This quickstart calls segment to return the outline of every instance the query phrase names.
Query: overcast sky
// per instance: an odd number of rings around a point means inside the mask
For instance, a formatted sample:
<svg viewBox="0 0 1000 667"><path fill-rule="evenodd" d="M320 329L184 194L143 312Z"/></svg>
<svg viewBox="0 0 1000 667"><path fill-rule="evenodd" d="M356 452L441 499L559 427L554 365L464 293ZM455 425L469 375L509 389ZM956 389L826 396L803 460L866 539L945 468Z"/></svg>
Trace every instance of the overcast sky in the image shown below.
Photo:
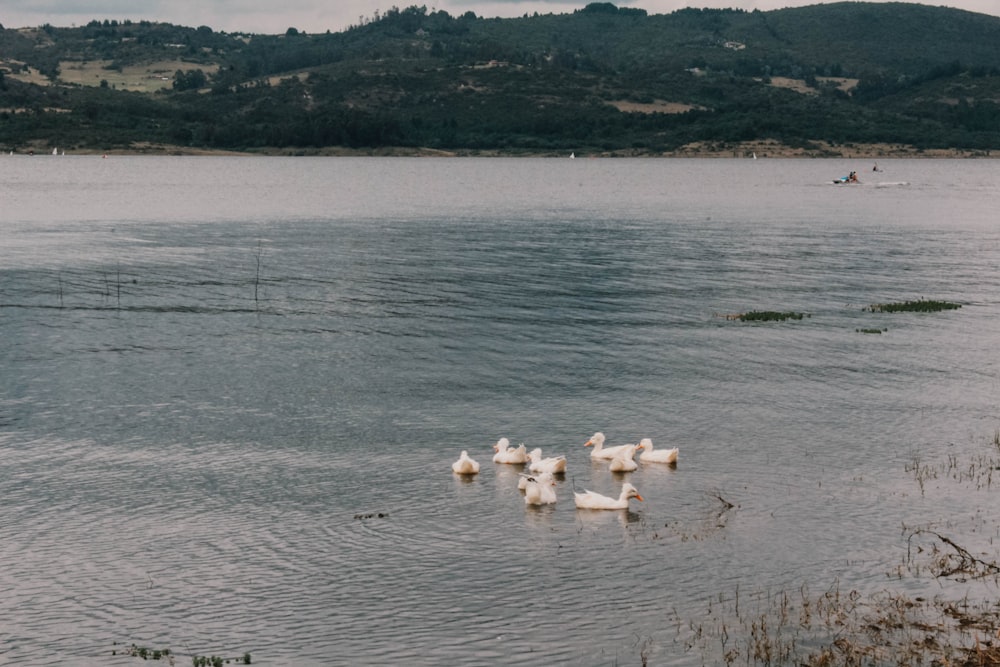
<svg viewBox="0 0 1000 667"><path fill-rule="evenodd" d="M60 27L80 26L94 19L141 20L161 21L191 27L206 25L218 31L282 34L290 27L309 33L338 32L391 7L426 6L429 10L443 10L455 17L471 10L479 17L514 17L528 14L569 13L586 5L590 0L572 2L565 0L439 0L435 2L380 0L3 0L0 4L0 24L7 28L32 27L48 23ZM642 8L653 14L669 13L684 6L771 10L784 7L818 4L816 0L640 0L611 0L617 6ZM947 6L1000 16L1000 0L928 0L922 4Z"/></svg>

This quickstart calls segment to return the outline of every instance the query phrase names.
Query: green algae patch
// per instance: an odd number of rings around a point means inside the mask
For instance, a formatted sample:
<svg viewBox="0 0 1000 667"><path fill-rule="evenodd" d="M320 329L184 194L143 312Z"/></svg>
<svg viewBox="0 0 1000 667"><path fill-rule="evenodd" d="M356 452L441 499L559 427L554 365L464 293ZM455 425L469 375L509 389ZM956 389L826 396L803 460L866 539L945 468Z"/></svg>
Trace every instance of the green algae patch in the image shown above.
<svg viewBox="0 0 1000 667"><path fill-rule="evenodd" d="M946 301L936 300L922 300L889 303L873 304L864 309L873 312L883 312L887 313L906 312L939 312L961 308L961 304Z"/></svg>
<svg viewBox="0 0 1000 667"><path fill-rule="evenodd" d="M801 320L806 317L805 313L772 311L750 311L738 315L739 320L747 322L764 322L794 320Z"/></svg>

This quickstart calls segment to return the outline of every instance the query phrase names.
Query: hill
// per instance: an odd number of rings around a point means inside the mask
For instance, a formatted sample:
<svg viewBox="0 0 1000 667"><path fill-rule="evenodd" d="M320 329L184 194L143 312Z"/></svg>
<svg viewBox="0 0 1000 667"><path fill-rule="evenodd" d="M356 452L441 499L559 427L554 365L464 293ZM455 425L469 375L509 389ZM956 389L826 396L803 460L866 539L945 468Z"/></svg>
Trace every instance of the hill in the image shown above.
<svg viewBox="0 0 1000 667"><path fill-rule="evenodd" d="M956 151L984 155L1000 146L1000 18L952 9L904 3L845 2L771 11L685 9L663 15L596 2L569 14L486 20L470 12L458 17L423 7L394 8L339 33L308 34L292 29L281 35L230 33L154 22L94 22L77 28L0 29L0 147L20 151L58 146L77 151L133 150L143 146L171 146L173 150L223 150L303 153L348 150L371 152L666 154L755 150L829 154L870 151Z"/></svg>

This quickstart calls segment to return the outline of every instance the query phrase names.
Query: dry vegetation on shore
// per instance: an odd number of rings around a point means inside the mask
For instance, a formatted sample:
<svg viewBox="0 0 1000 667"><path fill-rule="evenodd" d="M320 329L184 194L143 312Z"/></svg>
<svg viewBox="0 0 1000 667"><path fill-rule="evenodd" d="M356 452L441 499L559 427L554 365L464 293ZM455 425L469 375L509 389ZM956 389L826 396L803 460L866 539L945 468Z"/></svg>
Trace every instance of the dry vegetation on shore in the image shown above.
<svg viewBox="0 0 1000 667"><path fill-rule="evenodd" d="M817 595L805 584L795 591L736 591L718 594L700 619L672 618L678 631L675 643L688 654L701 655L703 664L750 665L795 665L801 667L920 667L1000 667L1000 604L995 597L1000 585L1000 557L989 538L989 547L962 545L965 538L947 534L930 526L902 526L906 557L894 566L887 563L885 589L869 595L844 589L839 581ZM1000 471L1000 430L966 461L952 455L938 464L915 460L903 467L923 495L932 481L949 493L953 484L973 493L994 493L994 472ZM984 595L953 597L966 584L975 584ZM996 536L1000 527L979 525L971 532ZM645 665L654 647L651 641L640 647ZM988 507L976 507L975 512L981 521L988 521ZM921 595L910 592L919 587L927 591Z"/></svg>

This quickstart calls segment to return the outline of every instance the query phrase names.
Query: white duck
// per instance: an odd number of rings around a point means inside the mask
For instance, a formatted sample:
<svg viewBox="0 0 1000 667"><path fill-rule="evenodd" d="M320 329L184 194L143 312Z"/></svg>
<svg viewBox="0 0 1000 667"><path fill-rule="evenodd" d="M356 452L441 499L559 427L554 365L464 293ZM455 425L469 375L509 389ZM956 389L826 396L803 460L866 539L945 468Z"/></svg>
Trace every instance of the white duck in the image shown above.
<svg viewBox="0 0 1000 667"><path fill-rule="evenodd" d="M654 450L651 438L643 438L640 442L639 447L643 450L639 457L641 462L677 463L679 449L677 448Z"/></svg>
<svg viewBox="0 0 1000 667"><path fill-rule="evenodd" d="M605 435L601 432L596 432L585 444L585 446L593 446L594 449L591 453L591 459L611 459L623 449L626 445L613 446L605 448L603 445L605 441Z"/></svg>
<svg viewBox="0 0 1000 667"><path fill-rule="evenodd" d="M517 448L511 448L508 438L502 437L493 446L496 453L493 458L493 463L524 464L527 460L527 455L525 446L522 442Z"/></svg>
<svg viewBox="0 0 1000 667"><path fill-rule="evenodd" d="M526 480L525 491L525 505L543 505L556 503L557 499L555 489L555 480L552 473L546 472L536 476L523 475Z"/></svg>
<svg viewBox="0 0 1000 667"><path fill-rule="evenodd" d="M634 486L626 482L622 488L620 495L617 499L606 496L587 490L583 493L575 493L574 498L576 507L582 509L613 510L627 509L629 501L632 497L642 502L643 499Z"/></svg>
<svg viewBox="0 0 1000 667"><path fill-rule="evenodd" d="M461 474L476 474L480 472L480 464L468 456L467 451L463 450L458 460L455 461L451 466L454 473Z"/></svg>
<svg viewBox="0 0 1000 667"><path fill-rule="evenodd" d="M631 472L637 469L638 465L634 459L635 452L638 447L635 445L626 445L611 461L609 468L611 472Z"/></svg>
<svg viewBox="0 0 1000 667"><path fill-rule="evenodd" d="M566 457L561 455L560 456L543 458L541 448L535 448L528 454L530 462L529 471L536 473L542 473L546 472L553 473L564 473L566 470Z"/></svg>

